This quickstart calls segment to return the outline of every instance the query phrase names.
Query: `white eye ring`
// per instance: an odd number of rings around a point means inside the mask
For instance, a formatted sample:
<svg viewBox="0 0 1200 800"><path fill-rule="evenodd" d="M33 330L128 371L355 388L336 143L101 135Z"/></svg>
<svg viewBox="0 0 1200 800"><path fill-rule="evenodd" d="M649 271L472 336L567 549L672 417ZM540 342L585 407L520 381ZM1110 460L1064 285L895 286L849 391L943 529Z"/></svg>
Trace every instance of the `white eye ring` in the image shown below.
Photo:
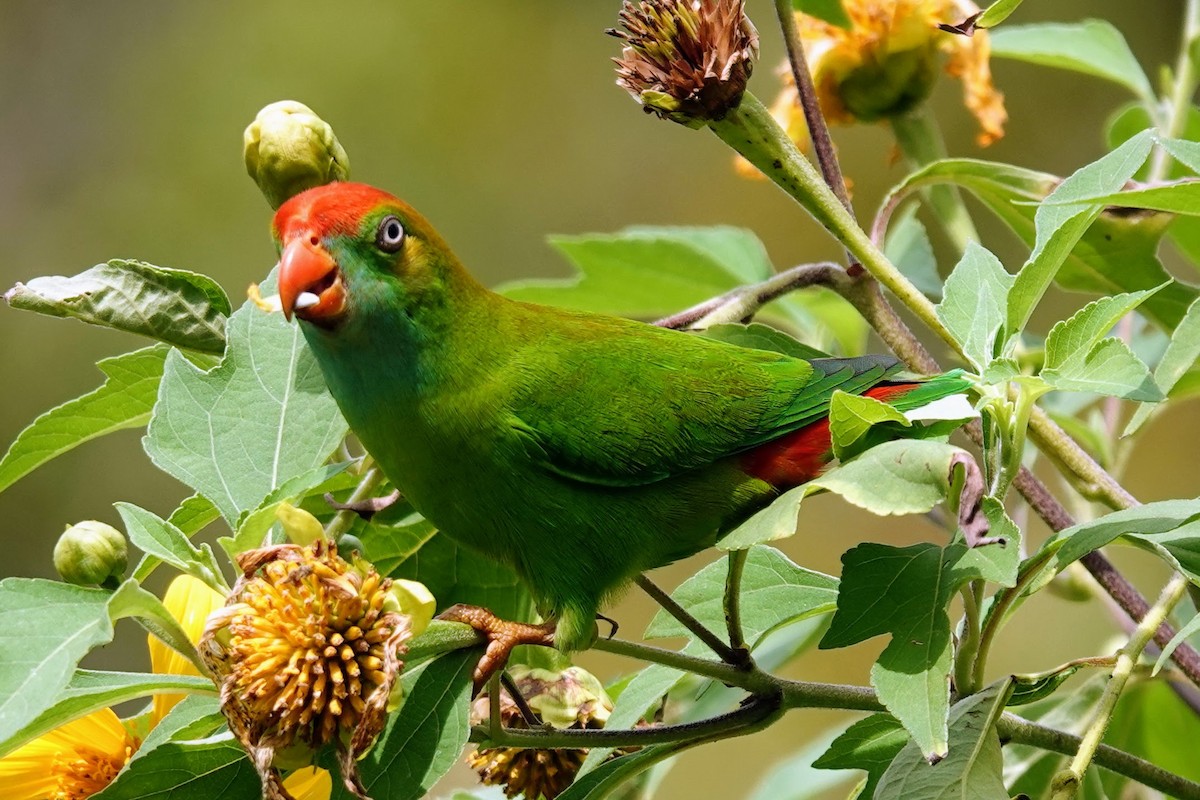
<svg viewBox="0 0 1200 800"><path fill-rule="evenodd" d="M376 244L379 249L389 253L394 253L400 250L404 242L405 232L403 225L396 216L388 216L382 220L377 231Z"/></svg>

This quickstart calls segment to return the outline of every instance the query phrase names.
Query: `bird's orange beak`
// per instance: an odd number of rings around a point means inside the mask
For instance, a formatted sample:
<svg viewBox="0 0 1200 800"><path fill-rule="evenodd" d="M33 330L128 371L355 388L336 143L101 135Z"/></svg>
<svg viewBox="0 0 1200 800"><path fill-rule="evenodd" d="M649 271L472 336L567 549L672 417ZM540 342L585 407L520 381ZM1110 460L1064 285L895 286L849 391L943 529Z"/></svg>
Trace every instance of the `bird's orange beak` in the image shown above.
<svg viewBox="0 0 1200 800"><path fill-rule="evenodd" d="M278 283L279 296L285 318L290 321L294 312L300 318L313 322L332 322L343 312L346 301L346 293L340 272L334 259L315 236L307 235L293 237L285 247L279 264Z"/></svg>

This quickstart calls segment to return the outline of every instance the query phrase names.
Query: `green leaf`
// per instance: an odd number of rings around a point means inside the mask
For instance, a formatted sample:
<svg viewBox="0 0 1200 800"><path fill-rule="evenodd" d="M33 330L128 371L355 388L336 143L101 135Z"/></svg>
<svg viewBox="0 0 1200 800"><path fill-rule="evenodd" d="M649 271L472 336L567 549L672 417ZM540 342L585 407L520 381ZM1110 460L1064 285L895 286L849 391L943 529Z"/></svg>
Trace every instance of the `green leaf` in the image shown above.
<svg viewBox="0 0 1200 800"><path fill-rule="evenodd" d="M182 692L203 692L215 695L216 690L211 680L197 676L166 675L85 670L76 670L69 682L52 705L22 728L6 738L0 748L0 756L70 721L103 708L165 691Z"/></svg>
<svg viewBox="0 0 1200 800"><path fill-rule="evenodd" d="M1085 231L1053 278L1063 288L1074 291L1108 294L1149 289L1168 282L1168 286L1149 298L1141 309L1143 313L1167 331L1172 330L1198 295L1196 288L1173 280L1157 256L1160 242L1171 220L1171 215L1152 213L1130 215L1107 209ZM1020 238L1032 248L1037 237L1035 222L1038 203L1046 198L1059 182L1055 176L1003 164L967 159L947 159L918 170L893 189L885 203L893 203L925 186L951 182L969 190Z"/></svg>
<svg viewBox="0 0 1200 800"><path fill-rule="evenodd" d="M1061 668L1034 674L1016 674L1011 676L1013 681L1013 690L1007 705L1012 706L1019 706L1039 702L1049 697L1055 692L1072 676L1083 667L1079 664L1071 664Z"/></svg>
<svg viewBox="0 0 1200 800"><path fill-rule="evenodd" d="M1055 389L1088 392L1143 401L1157 401L1163 399L1163 395L1150 376L1149 369L1129 348L1121 339L1107 338L1098 343L1083 358L1075 357L1060 367L1042 370L1040 376Z"/></svg>
<svg viewBox="0 0 1200 800"><path fill-rule="evenodd" d="M950 466L960 457L969 457L961 449L942 443L924 440L901 440L878 445L852 460L801 486L787 492L718 541L718 547L727 550L745 549L753 545L795 534L798 513L805 497L822 489L837 493L853 504L879 515L895 515L927 512L943 499L949 487Z"/></svg>
<svg viewBox="0 0 1200 800"><path fill-rule="evenodd" d="M992 56L1007 58L1079 72L1111 81L1127 88L1146 103L1153 104L1157 102L1152 86L1119 30L1106 21L1093 19L1077 23L1047 23L1007 27L990 35Z"/></svg>
<svg viewBox="0 0 1200 800"><path fill-rule="evenodd" d="M371 521L355 527L354 532L364 544L366 556L383 575L393 575L403 562L418 553L437 533L435 526L405 503L404 509L399 519L389 520L381 514L374 517ZM425 557L436 558L440 544L434 546ZM427 564L426 571L436 573L435 565Z"/></svg>
<svg viewBox="0 0 1200 800"><path fill-rule="evenodd" d="M976 28L989 29L995 27L1009 17L1017 9L1023 0L995 0L976 20Z"/></svg>
<svg viewBox="0 0 1200 800"><path fill-rule="evenodd" d="M614 234L551 237L550 242L580 270L578 276L564 280L528 279L502 285L497 291L519 300L565 306L578 309L641 318L658 317L695 304L743 284L762 281L774 272L763 246L751 231L730 227L696 228L676 227L631 227Z"/></svg>
<svg viewBox="0 0 1200 800"><path fill-rule="evenodd" d="M167 610L158 596L144 589L134 580L126 580L111 596L108 603L108 614L113 621L124 618L134 618L149 632L190 660L197 670L203 674L207 671L189 637L173 614Z"/></svg>
<svg viewBox="0 0 1200 800"><path fill-rule="evenodd" d="M1200 741L1200 718L1184 703L1166 681L1142 681L1129 686L1122 694L1105 736L1104 743L1147 760L1163 769L1192 781L1200 781L1200 765L1184 743ZM1126 796L1121 787L1129 780L1104 772L1104 783L1110 797Z"/></svg>
<svg viewBox="0 0 1200 800"><path fill-rule="evenodd" d="M1094 710L1110 677L1106 674L1096 674L1073 691L1057 693L1022 708L1022 716L1045 726L1069 733L1080 734L1094 716ZM1006 747L1006 777L1010 782L1009 788L1012 794L1024 793L1039 797L1050 784L1054 774L1066 763L1066 757L1027 745L1009 743Z"/></svg>
<svg viewBox="0 0 1200 800"><path fill-rule="evenodd" d="M890 764L910 740L908 733L897 719L889 714L877 713L855 722L833 741L825 753L812 764L814 768L830 770L844 770L848 769L865 770L867 774L866 783L858 793L859 797L871 798L880 779Z"/></svg>
<svg viewBox="0 0 1200 800"><path fill-rule="evenodd" d="M832 577L797 566L777 549L757 545L748 551L742 577L741 614L744 637L752 648L777 627L804 618L833 611L836 604L838 581ZM718 634L726 629L723 602L728 559L721 559L706 566L678 587L671 596L701 623ZM647 639L688 635L687 630L672 616L661 609L652 620L644 635Z"/></svg>
<svg viewBox="0 0 1200 800"><path fill-rule="evenodd" d="M316 467L287 481L268 495L260 506L248 513L243 515L233 537L222 537L218 541L232 559L247 550L263 546L265 537L277 520L276 512L282 503L298 504L307 497L355 485L354 478L343 473L353 462L349 461L335 464Z"/></svg>
<svg viewBox="0 0 1200 800"><path fill-rule="evenodd" d="M235 527L241 514L258 507L267 495L289 480L323 464L347 432L346 424L326 389L320 370L300 331L277 314L267 314L248 303L230 318L228 327L229 349L220 365L207 372L197 369L176 351L167 357L162 383L144 445L155 464L214 502L230 525Z"/></svg>
<svg viewBox="0 0 1200 800"><path fill-rule="evenodd" d="M1149 290L1106 297L1091 302L1068 319L1055 324L1048 335L1045 346L1045 367L1051 369L1059 368L1085 355L1110 332L1113 327L1127 314L1131 312L1156 290Z"/></svg>
<svg viewBox="0 0 1200 800"><path fill-rule="evenodd" d="M194 741L165 742L138 758L133 759L124 771L103 790L92 797L96 800L180 800L197 797L218 797L222 800L260 800L263 794L260 780L243 749L229 733Z"/></svg>
<svg viewBox="0 0 1200 800"><path fill-rule="evenodd" d="M960 261L946 281L944 299L936 308L937 316L960 344L967 359L978 370L983 370L997 355L997 345L1002 344L1008 297L1015 280L992 253L971 241Z"/></svg>
<svg viewBox="0 0 1200 800"><path fill-rule="evenodd" d="M824 732L805 744L798 752L773 766L760 778L747 800L814 800L821 797L826 797L831 790L846 783L848 777L843 773L831 773L815 763L822 752L826 752L835 740L836 728ZM903 738L907 742L907 733Z"/></svg>
<svg viewBox="0 0 1200 800"><path fill-rule="evenodd" d="M1157 674L1169 660L1171 655L1181 644L1200 630L1200 614L1197 614L1177 631L1174 637L1162 649L1153 669L1153 673Z"/></svg>
<svg viewBox="0 0 1200 800"><path fill-rule="evenodd" d="M73 676L79 660L94 647L112 641L113 627L108 608L112 593L104 590L80 587L54 581L13 577L0 581L0 732L0 742L4 742L37 718L55 703Z"/></svg>
<svg viewBox="0 0 1200 800"><path fill-rule="evenodd" d="M100 325L151 337L176 346L219 355L224 351L226 318L231 310L229 300L219 285L206 276L187 271L160 267L134 260L113 260L95 266L73 277L49 276L34 278L26 284L18 283L3 296L11 306L53 316L75 318L90 324Z"/></svg>
<svg viewBox="0 0 1200 800"><path fill-rule="evenodd" d="M950 715L948 756L935 764L929 763L916 743L907 744L894 759L881 778L875 796L876 800L940 800L951 796L967 800L1005 800L1009 798L1002 776L1003 759L995 725L1004 709L1009 687L1006 679L956 703Z"/></svg>
<svg viewBox="0 0 1200 800"><path fill-rule="evenodd" d="M775 352L806 360L816 358L827 358L831 355L804 344L792 337L770 326L755 322L747 325L732 323L715 325L698 332L699 335L747 348Z"/></svg>
<svg viewBox="0 0 1200 800"><path fill-rule="evenodd" d="M944 548L928 543L901 548L871 543L860 544L842 555L843 574L835 615L819 646L823 649L845 647L879 635L890 634L892 638L870 673L880 699L913 736L927 756L945 755L947 744L946 722L949 709L949 684L951 664L951 623L946 609L959 588L972 579L1009 579L992 568L997 562L982 559L975 551L1017 549L1016 543L970 549L959 540Z"/></svg>
<svg viewBox="0 0 1200 800"><path fill-rule="evenodd" d="M106 375L105 383L94 391L45 412L20 433L0 462L0 492L48 461L73 449L82 443L119 430L142 426L149 420L163 370L163 363L168 347L157 345L99 361L96 366Z"/></svg>
<svg viewBox="0 0 1200 800"><path fill-rule="evenodd" d="M576 779L568 789L558 796L558 800L604 800L613 796L616 791L633 778L658 763L689 747L689 742L666 745L657 745L645 747L629 755L623 755L608 761Z"/></svg>
<svg viewBox="0 0 1200 800"><path fill-rule="evenodd" d="M909 428L912 424L904 414L892 406L864 395L853 395L837 389L831 397L829 414L831 438L834 455L839 459L846 459L854 454L852 448L865 437L873 426L890 422Z"/></svg>
<svg viewBox="0 0 1200 800"><path fill-rule="evenodd" d="M903 274L926 296L935 299L942 297L943 287L932 245L925 228L915 215L915 207L910 205L890 226L885 237L884 252Z"/></svg>
<svg viewBox="0 0 1200 800"><path fill-rule="evenodd" d="M1060 184L1038 208L1035 214L1036 239L1031 255L1017 275L1009 295L1007 329L1011 331L1023 330L1031 314L1065 259L1086 230L1099 215L1103 206L1086 202L1079 199L1119 190L1145 161L1155 141L1153 131L1147 130L1131 139L1100 159L1079 169Z"/></svg>
<svg viewBox="0 0 1200 800"><path fill-rule="evenodd" d="M849 29L852 23L843 5L842 0L793 0L793 9L820 19L832 25L845 29Z"/></svg>
<svg viewBox="0 0 1200 800"><path fill-rule="evenodd" d="M1087 202L1098 203L1126 209L1144 209L1191 216L1200 215L1200 182L1193 177L1179 181L1146 188L1129 189L1086 198Z"/></svg>
<svg viewBox="0 0 1200 800"><path fill-rule="evenodd" d="M1169 396L1172 390L1187 371L1193 367L1200 355L1200 300L1190 306L1183 319L1176 328L1161 359L1155 369L1153 376L1154 382L1163 393ZM1124 431L1123 436L1128 436L1136 432L1153 414L1158 405L1146 403L1139 406Z"/></svg>
<svg viewBox="0 0 1200 800"><path fill-rule="evenodd" d="M419 549L390 572L391 577L411 579L424 583L437 600L439 611L457 603L485 606L502 618L516 620L527 620L532 618L533 605L527 590L511 569L475 551L461 547L446 535L432 535ZM364 544L370 557L374 545L365 539Z"/></svg>
<svg viewBox="0 0 1200 800"><path fill-rule="evenodd" d="M405 675L402 683L405 702L398 712L391 715L386 727L371 751L360 763L361 776L368 793L377 800L416 800L424 796L432 787L458 760L469 734L468 713L472 688L472 675L481 651L473 648L447 654L422 669L415 676ZM332 798L350 798L342 785L335 785Z"/></svg>
<svg viewBox="0 0 1200 800"><path fill-rule="evenodd" d="M175 526L152 513L133 504L119 502L114 504L124 523L131 542L149 556L153 556L163 562L212 586L224 586L224 579L209 544L203 544L198 547L192 544L185 533Z"/></svg>
<svg viewBox="0 0 1200 800"><path fill-rule="evenodd" d="M1163 139L1160 144L1168 152L1181 164L1185 166L1194 173L1200 173L1200 142L1193 141L1188 139ZM1192 113L1196 111L1194 107L1189 109L1189 122L1191 122Z"/></svg>

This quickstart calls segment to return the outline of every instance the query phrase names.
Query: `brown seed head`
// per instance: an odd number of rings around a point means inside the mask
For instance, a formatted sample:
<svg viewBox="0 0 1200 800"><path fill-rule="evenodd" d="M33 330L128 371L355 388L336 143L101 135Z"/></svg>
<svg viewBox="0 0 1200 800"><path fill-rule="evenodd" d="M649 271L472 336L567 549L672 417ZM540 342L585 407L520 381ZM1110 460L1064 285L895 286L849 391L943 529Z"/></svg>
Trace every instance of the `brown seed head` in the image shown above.
<svg viewBox="0 0 1200 800"><path fill-rule="evenodd" d="M269 765L276 752L300 742L314 749L333 742L343 754L342 765L353 767L354 759L369 747L384 725L388 696L403 665L399 658L410 635L409 618L391 608L389 582L364 561L351 564L339 557L333 544L320 539L309 546L281 545L243 553L238 560L243 571L225 607L210 616L200 649L220 683L222 707L235 734L247 748L267 783L278 783L278 775ZM357 776L345 776L356 785Z"/></svg>
<svg viewBox="0 0 1200 800"><path fill-rule="evenodd" d="M680 123L696 126L710 120L719 120L739 105L758 53L758 33L744 13L744 0L625 0L619 16L623 30L610 29L608 33L626 42L620 58L615 59L619 83L648 111Z"/></svg>

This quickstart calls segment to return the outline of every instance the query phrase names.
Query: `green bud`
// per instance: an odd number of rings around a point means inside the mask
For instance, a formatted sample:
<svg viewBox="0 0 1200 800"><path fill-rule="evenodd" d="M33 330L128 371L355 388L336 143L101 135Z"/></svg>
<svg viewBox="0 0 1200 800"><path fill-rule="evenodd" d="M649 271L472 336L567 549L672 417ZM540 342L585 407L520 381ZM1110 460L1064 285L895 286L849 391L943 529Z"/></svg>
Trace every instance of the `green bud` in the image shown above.
<svg viewBox="0 0 1200 800"><path fill-rule="evenodd" d="M310 188L349 178L348 156L338 141L331 127L308 107L295 101L279 101L263 108L244 132L244 158L248 173L258 185L272 208L278 208L291 197Z"/></svg>
<svg viewBox="0 0 1200 800"><path fill-rule="evenodd" d="M99 585L111 579L121 580L127 567L127 543L123 534L111 526L97 521L88 520L68 527L56 543L53 553L53 563L60 576L67 582L80 585Z"/></svg>

